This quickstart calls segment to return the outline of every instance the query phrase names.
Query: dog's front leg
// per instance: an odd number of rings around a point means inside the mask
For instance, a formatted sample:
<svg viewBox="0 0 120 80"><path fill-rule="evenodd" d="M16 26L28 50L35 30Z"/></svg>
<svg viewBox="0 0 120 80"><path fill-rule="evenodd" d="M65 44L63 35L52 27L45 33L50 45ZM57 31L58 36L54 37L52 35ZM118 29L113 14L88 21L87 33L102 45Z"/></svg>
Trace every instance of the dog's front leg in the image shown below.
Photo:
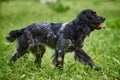
<svg viewBox="0 0 120 80"><path fill-rule="evenodd" d="M91 57L86 54L83 49L79 49L75 50L75 56L74 57L76 61L76 59L86 65L88 65L92 68L97 71L99 71L101 68L95 65L95 64L91 58Z"/></svg>
<svg viewBox="0 0 120 80"><path fill-rule="evenodd" d="M67 43L66 39L63 38L63 34L62 33L59 37L59 39L58 39L56 47L54 56L53 63L57 68L62 69L63 68L64 58L65 52L65 48Z"/></svg>
<svg viewBox="0 0 120 80"><path fill-rule="evenodd" d="M59 69L63 69L64 57L64 51L62 50L57 49L56 48L55 53L53 61L53 64Z"/></svg>

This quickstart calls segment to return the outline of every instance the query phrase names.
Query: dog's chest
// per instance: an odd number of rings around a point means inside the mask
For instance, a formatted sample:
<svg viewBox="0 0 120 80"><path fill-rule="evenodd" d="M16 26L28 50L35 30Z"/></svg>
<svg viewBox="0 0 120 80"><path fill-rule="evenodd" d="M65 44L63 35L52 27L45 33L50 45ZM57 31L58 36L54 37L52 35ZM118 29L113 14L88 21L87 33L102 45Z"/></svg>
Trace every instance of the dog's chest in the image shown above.
<svg viewBox="0 0 120 80"><path fill-rule="evenodd" d="M71 52L76 49L75 48L76 42L74 40L67 39L66 42L66 44L64 50L66 52Z"/></svg>

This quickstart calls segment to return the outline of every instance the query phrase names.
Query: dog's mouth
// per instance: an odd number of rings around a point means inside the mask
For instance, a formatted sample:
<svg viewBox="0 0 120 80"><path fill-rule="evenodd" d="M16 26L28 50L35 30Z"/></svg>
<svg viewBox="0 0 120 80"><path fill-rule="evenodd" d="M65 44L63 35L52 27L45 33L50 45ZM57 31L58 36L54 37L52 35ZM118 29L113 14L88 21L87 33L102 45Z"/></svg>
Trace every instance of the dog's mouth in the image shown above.
<svg viewBox="0 0 120 80"><path fill-rule="evenodd" d="M102 23L98 24L92 24L92 27L96 29L100 29L105 28L107 27L103 24Z"/></svg>

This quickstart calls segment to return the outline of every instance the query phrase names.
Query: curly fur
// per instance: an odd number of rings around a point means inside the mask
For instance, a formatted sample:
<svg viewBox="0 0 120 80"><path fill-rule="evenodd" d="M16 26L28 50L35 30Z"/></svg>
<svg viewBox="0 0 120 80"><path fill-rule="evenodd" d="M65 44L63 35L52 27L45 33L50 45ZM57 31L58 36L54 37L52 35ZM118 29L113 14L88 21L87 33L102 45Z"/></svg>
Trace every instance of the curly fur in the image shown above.
<svg viewBox="0 0 120 80"><path fill-rule="evenodd" d="M41 64L41 60L46 50L45 45L47 45L52 48L55 49L55 53L53 57L54 57L53 62L55 66L61 69L63 68L64 58L64 56L66 52L70 52L74 51L75 55L74 58L79 61L83 63L84 64L88 65L92 68L98 71L101 69L97 66L95 64L91 58L91 57L87 55L82 48L85 37L89 35L90 33L91 32L95 30L95 29L99 29L104 28L99 26L99 25L105 21L105 18L102 17L97 15L96 12L90 9L85 9L87 10L84 10L72 21L68 23L54 23L50 22L34 23L24 28L19 30L15 30L11 31L8 37L7 38L8 41L12 42L16 39L18 39L18 44L16 52L12 57L10 61L10 62L14 62L15 61L27 52L30 51L34 54L36 58L35 59L35 63Z"/></svg>

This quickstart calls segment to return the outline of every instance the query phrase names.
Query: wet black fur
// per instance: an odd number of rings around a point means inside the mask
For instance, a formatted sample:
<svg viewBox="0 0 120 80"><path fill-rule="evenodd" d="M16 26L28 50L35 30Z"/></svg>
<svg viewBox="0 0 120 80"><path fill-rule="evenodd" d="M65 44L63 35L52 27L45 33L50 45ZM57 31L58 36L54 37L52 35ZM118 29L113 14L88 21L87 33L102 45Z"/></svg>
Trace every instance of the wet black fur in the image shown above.
<svg viewBox="0 0 120 80"><path fill-rule="evenodd" d="M10 62L14 62L15 61L27 52L30 51L34 54L36 58L35 59L35 63L36 63L40 64L41 62L42 57L46 50L45 45L47 45L52 48L55 49L54 57L53 62L55 66L59 68L63 68L64 58L64 56L66 52L70 52L74 51L75 55L74 58L79 61L83 63L84 64L88 65L92 68L96 70L99 70L100 68L96 66L94 62L93 61L90 56L88 56L86 52L82 49L84 40L86 36L87 36L93 31L96 29L100 29L101 28L92 26L92 24L97 25L103 22L104 22L105 18L96 15L96 12L90 9L85 9L87 10L84 10L72 21L66 24L64 28L62 30L61 28L63 24L64 23L54 23L48 22L38 23L34 23L22 29L18 30L14 30L10 32L8 37L7 38L8 41L12 42L16 39L18 39L18 45L16 51L16 52L11 58Z"/></svg>

